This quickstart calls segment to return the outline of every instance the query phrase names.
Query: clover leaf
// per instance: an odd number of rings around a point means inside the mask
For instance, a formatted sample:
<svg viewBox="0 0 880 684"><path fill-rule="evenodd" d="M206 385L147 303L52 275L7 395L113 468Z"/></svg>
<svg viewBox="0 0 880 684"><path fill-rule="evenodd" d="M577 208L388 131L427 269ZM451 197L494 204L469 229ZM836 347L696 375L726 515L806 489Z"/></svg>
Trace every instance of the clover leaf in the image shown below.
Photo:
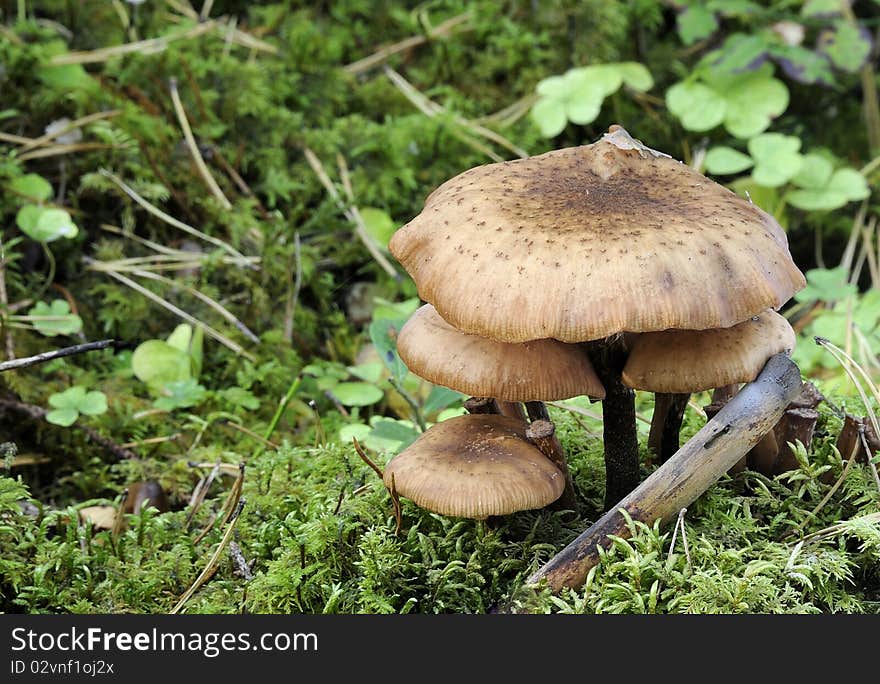
<svg viewBox="0 0 880 684"><path fill-rule="evenodd" d="M61 209L44 207L38 205L31 204L22 206L16 216L16 225L29 237L39 242L47 243L62 238L74 238L78 233L78 228L66 211Z"/></svg>
<svg viewBox="0 0 880 684"><path fill-rule="evenodd" d="M99 415L105 413L108 407L106 396L102 391L87 391L84 387L76 385L69 388L63 392L54 394L49 397L49 404L55 409L46 413L46 420L53 424L66 427L72 425L78 418L80 414L89 415Z"/></svg>
<svg viewBox="0 0 880 684"><path fill-rule="evenodd" d="M207 397L207 390L193 378L169 382L162 387L161 396L154 401L154 407L161 409L171 411L178 408L187 408L197 405Z"/></svg>
<svg viewBox="0 0 880 684"><path fill-rule="evenodd" d="M792 178L792 183L798 187L787 194L786 199L791 205L804 210L830 210L840 208L849 202L864 199L870 195L870 189L866 179L856 170L848 168L833 169L833 163L818 154L805 155L803 169Z"/></svg>
<svg viewBox="0 0 880 684"><path fill-rule="evenodd" d="M707 131L723 123L728 132L739 138L749 139L763 132L770 124L772 119L784 112L789 103L789 93L785 84L772 76L773 68L771 64L764 64L757 70L741 73L727 73L712 69L705 69L698 80L685 80L674 85L666 92L666 104L670 111L679 118L685 129L695 131Z"/></svg>
<svg viewBox="0 0 880 684"><path fill-rule="evenodd" d="M372 207L364 207L359 210L367 232L376 242L382 249L387 251L388 242L398 227L389 214L384 210Z"/></svg>
<svg viewBox="0 0 880 684"><path fill-rule="evenodd" d="M531 115L545 137L552 137L561 133L569 122L581 125L588 124L595 120L606 97L615 92L624 84L637 91L644 91L652 88L653 80L649 71L641 64L634 62L594 65L571 69L564 74L546 78L539 82L536 89L539 98L532 109Z"/></svg>
<svg viewBox="0 0 880 684"><path fill-rule="evenodd" d="M795 294L795 300L800 302L823 301L827 302L841 300L857 292L856 286L848 282L848 271L845 267L841 266L833 269L811 269L805 273L807 284L805 288Z"/></svg>
<svg viewBox="0 0 880 684"><path fill-rule="evenodd" d="M819 35L817 43L818 50L826 55L837 68L849 72L856 72L864 65L870 54L872 46L870 31L849 21L842 20L835 23L832 29L824 31Z"/></svg>
<svg viewBox="0 0 880 684"><path fill-rule="evenodd" d="M794 136L787 136L777 133L765 133L752 138L748 143L748 149L755 163L752 173L753 180L761 185L768 187L778 187L784 184L796 175L802 169L804 157L799 152L801 144L800 139Z"/></svg>
<svg viewBox="0 0 880 684"><path fill-rule="evenodd" d="M708 150L705 159L705 166L707 171L712 174L719 175L726 175L738 173L751 167L755 164L749 156L729 147L723 146L717 146Z"/></svg>
<svg viewBox="0 0 880 684"><path fill-rule="evenodd" d="M14 179L10 185L10 189L14 192L37 202L41 202L49 199L52 194L52 188L49 182L37 174L29 173Z"/></svg>
<svg viewBox="0 0 880 684"><path fill-rule="evenodd" d="M77 315L71 313L67 300L57 299L48 304L40 301L27 312L32 324L37 331L46 336L67 335L78 333L82 328L82 319Z"/></svg>
<svg viewBox="0 0 880 684"><path fill-rule="evenodd" d="M718 20L714 12L701 5L691 5L678 13L676 20L678 34L685 45L690 45L711 35L718 27Z"/></svg>

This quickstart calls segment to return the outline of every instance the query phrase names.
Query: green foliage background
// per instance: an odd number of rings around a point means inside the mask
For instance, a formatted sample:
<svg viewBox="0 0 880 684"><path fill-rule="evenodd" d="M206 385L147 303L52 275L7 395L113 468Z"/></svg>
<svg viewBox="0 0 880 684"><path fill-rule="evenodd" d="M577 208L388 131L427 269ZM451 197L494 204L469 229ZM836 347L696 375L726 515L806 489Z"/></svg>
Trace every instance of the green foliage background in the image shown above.
<svg viewBox="0 0 880 684"><path fill-rule="evenodd" d="M0 549L0 612L167 612L197 577L229 528L222 522L234 476L219 474L191 520L192 491L215 463L246 465L234 538L250 566L244 577L225 553L213 577L184 606L187 612L486 612L500 606L540 612L876 612L880 609L880 496L867 464L855 465L816 516L812 514L844 467L834 446L843 412L867 413L851 381L809 336L822 335L842 346L856 338L855 355L872 375L878 370L877 203L880 145L876 66L880 5L811 2L505 1L215 3L202 23L185 2L4 2L0 4L0 209L5 287L0 338L20 357L87 340L115 337L118 348L0 374ZM460 397L417 380L393 356L393 330L417 304L411 280L389 274L368 251L306 157L313 151L345 204L347 186L381 255L391 230L415 216L437 184L474 165L595 141L614 122L647 144L696 166L772 213L787 230L793 255L811 283L787 312L802 333L795 359L827 395L813 447L796 470L772 479L746 470L715 485L687 513L688 556L666 527L634 525L632 540L615 542L582 589L555 596L522 588L523 579L596 519L602 505L603 469L597 420L551 407L576 478L578 511L532 511L482 523L436 516L405 502L398 534L386 489L350 446L356 435L380 466L429 423L460 411ZM117 505L127 485L148 478L161 482L172 509L127 515L124 530L104 531L78 519L78 509L94 504ZM49 398L74 386L105 394L108 408L65 428L21 413L15 406L51 407ZM24 206L63 210L78 230L51 240L30 234L16 218ZM155 246L193 253L196 264L155 279L133 273L131 260L157 254ZM100 113L68 151L27 144L54 122ZM585 93L578 78L547 80L585 67L640 64L638 75ZM212 194L195 167L172 104L174 81L200 153L232 208ZM169 339L183 321L156 297L213 327L239 347L238 352L207 334L199 343ZM145 379L131 357L148 340L170 357L161 380ZM226 246L197 239L138 204L115 178L150 205ZM420 40L361 69L357 61L414 36ZM806 36L795 46L782 40L780 22L799 24ZM123 459L94 440L96 434L135 452ZM155 41L124 54L93 52L146 39ZM238 319L237 326L192 291L213 299ZM705 421L688 411L685 437ZM107 273L133 278L154 300ZM260 259L258 268L229 256L232 251ZM639 395L639 413L650 416L651 397ZM654 467L645 452L643 476Z"/></svg>

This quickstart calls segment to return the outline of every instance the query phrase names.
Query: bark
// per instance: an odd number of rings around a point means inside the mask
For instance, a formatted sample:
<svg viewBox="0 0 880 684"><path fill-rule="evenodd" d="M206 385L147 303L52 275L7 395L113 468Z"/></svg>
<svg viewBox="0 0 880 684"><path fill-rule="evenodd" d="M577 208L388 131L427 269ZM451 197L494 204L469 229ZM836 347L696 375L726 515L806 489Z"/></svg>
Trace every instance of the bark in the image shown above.
<svg viewBox="0 0 880 684"><path fill-rule="evenodd" d="M670 459L620 502L528 579L529 585L546 581L551 590L558 591L566 587L576 588L582 585L588 572L599 560L599 548L610 546L609 535L628 537L631 532L622 511L634 520L649 524L658 519L668 521L676 517L680 510L690 505L769 432L782 415L790 401L800 392L802 384L799 368L784 354L777 354L770 359L755 381L749 384L724 406L719 413Z"/></svg>
<svg viewBox="0 0 880 684"><path fill-rule="evenodd" d="M464 408L471 414L500 414L499 408L494 398L488 397L471 397L464 402Z"/></svg>

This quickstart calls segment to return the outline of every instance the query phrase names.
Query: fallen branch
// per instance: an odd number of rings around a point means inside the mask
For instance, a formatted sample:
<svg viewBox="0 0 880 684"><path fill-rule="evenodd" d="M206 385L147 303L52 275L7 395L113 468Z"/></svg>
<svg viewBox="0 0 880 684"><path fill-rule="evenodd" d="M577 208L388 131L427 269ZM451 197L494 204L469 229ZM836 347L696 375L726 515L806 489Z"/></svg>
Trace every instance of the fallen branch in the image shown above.
<svg viewBox="0 0 880 684"><path fill-rule="evenodd" d="M621 501L529 578L526 583L535 585L545 581L554 592L566 587L576 588L582 585L589 570L599 562L599 548L610 546L610 536L628 537L630 532L624 512L633 520L649 524L658 519L671 520L700 496L759 441L777 423L790 401L801 391L802 383L799 368L785 354L777 354L770 359L756 380L746 386L711 420L664 464Z"/></svg>
<svg viewBox="0 0 880 684"><path fill-rule="evenodd" d="M15 359L0 363L0 372L32 366L55 359L81 353L108 348L115 344L115 340L111 339L101 340L102 341L91 342L42 353L29 357Z"/></svg>

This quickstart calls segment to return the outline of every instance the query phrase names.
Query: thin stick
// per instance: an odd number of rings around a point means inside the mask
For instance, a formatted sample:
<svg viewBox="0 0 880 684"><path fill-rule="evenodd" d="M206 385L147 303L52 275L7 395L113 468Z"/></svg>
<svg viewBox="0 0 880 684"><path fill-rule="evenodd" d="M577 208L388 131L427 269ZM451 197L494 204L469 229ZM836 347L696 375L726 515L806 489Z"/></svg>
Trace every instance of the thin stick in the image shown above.
<svg viewBox="0 0 880 684"><path fill-rule="evenodd" d="M5 245L1 237L0 240L0 328L3 328L6 354L6 358L10 361L15 359L14 339L12 333L7 324L7 319L9 311L9 304L6 286L6 260Z"/></svg>
<svg viewBox="0 0 880 684"><path fill-rule="evenodd" d="M224 318L231 323L254 344L260 344L260 338L254 333L242 322L218 302L198 290L183 283L177 280L170 279L152 272L139 269L133 269L132 274L142 277L150 279L168 284L175 288L182 288L196 298L209 306L216 311Z"/></svg>
<svg viewBox="0 0 880 684"><path fill-rule="evenodd" d="M204 161L194 137L190 126L178 91L176 78L171 78L169 84L170 92L174 109L185 138L186 143L195 164L203 180L211 192L226 210L232 209L232 205L226 197L217 183Z"/></svg>
<svg viewBox="0 0 880 684"><path fill-rule="evenodd" d="M352 441L356 452L361 459L366 464L376 473L380 480L384 480L384 475L382 470L367 456L356 437L352 437Z"/></svg>
<svg viewBox="0 0 880 684"><path fill-rule="evenodd" d="M138 204L150 213L167 223L195 237L215 245L239 259L247 260L248 258L223 241L208 235L188 225L159 209L144 199L129 186L114 174L106 169L100 169L99 172L113 182Z"/></svg>
<svg viewBox="0 0 880 684"><path fill-rule="evenodd" d="M204 329L205 333L238 354L252 361L257 359L237 343L191 315L163 299L151 291L125 276L112 270L102 270L115 279L127 285L134 290L193 325Z"/></svg>
<svg viewBox="0 0 880 684"><path fill-rule="evenodd" d="M353 75L359 75L381 64L394 55L421 45L432 39L449 36L454 29L470 20L470 12L464 12L445 21L433 28L425 35L419 35L410 37L378 50L371 55L344 66L344 72Z"/></svg>
<svg viewBox="0 0 880 684"><path fill-rule="evenodd" d="M368 232L360 213L354 205L346 206L326 172L325 168L313 151L306 146L303 150L305 158L330 196L349 221L354 224L356 234L368 250L373 258L387 274L396 280L401 280L400 275L380 250Z"/></svg>
<svg viewBox="0 0 880 684"><path fill-rule="evenodd" d="M87 142L85 143L60 144L45 148L35 150L17 156L18 161L24 161L85 151L104 149L119 149L125 147L112 144L93 142Z"/></svg>
<svg viewBox="0 0 880 684"><path fill-rule="evenodd" d="M185 604L200 587L214 575L219 565L219 560L224 550L231 540L236 525L246 501L243 499L238 502L225 533L218 546L205 567L187 591L183 594L178 602L170 612L170 614L178 614Z"/></svg>
<svg viewBox="0 0 880 684"><path fill-rule="evenodd" d="M77 345L47 352L28 357L7 361L0 364L0 372L15 369L27 367L55 359L81 353L103 349L113 346L117 342L113 338L104 340Z"/></svg>
<svg viewBox="0 0 880 684"><path fill-rule="evenodd" d="M96 121L115 117L122 113L121 109L100 111L79 118L70 122L63 127L50 133L47 133L38 138L30 139L23 144L22 151L36 147L42 146L56 139L67 132L77 129Z"/></svg>
<svg viewBox="0 0 880 684"><path fill-rule="evenodd" d="M300 234L297 230L294 234L294 246L295 278L292 287L288 287L288 296L285 305L285 313L283 331L283 337L288 343L292 343L293 339L294 318L302 281L302 267Z"/></svg>

